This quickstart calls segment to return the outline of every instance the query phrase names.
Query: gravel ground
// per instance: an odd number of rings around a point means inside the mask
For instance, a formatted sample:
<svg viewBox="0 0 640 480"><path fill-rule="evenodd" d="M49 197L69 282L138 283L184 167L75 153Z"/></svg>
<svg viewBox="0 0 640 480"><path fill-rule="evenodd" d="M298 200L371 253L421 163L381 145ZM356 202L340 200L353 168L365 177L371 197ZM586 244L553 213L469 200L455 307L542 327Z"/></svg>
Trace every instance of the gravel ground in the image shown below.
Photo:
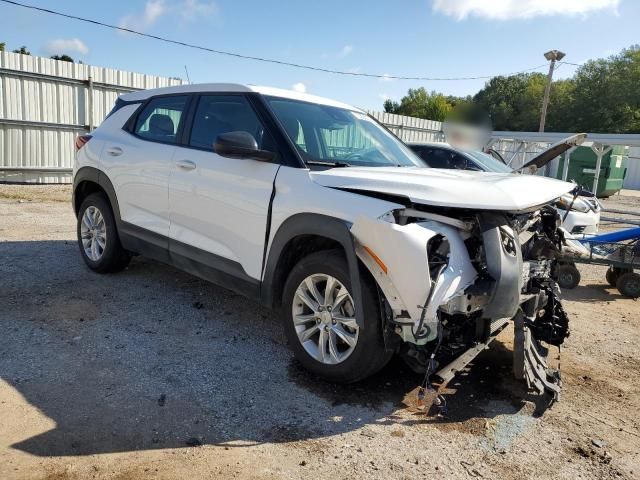
<svg viewBox="0 0 640 480"><path fill-rule="evenodd" d="M572 333L562 353L563 395L560 402L545 410L511 378L510 330L504 331L499 340L454 381L446 394L451 414L446 420L427 416L415 408L415 387L420 380L396 360L371 380L346 388L321 382L301 370L287 348L276 316L253 302L167 266L137 257L124 272L114 275L95 275L83 265L74 239L75 221L69 203L69 187L0 186L0 379L0 479L162 478L362 478L554 478L640 478L640 307L637 301L625 299L605 284L602 267L582 267L583 285L565 294L565 306L572 320ZM640 199L634 197L629 204L637 209Z"/></svg>

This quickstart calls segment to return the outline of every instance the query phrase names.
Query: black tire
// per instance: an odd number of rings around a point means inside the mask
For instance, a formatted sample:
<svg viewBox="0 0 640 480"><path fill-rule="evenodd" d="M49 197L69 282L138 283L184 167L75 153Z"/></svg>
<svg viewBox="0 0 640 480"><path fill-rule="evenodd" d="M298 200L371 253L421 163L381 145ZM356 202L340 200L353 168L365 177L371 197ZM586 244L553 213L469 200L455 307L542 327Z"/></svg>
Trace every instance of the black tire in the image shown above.
<svg viewBox="0 0 640 480"><path fill-rule="evenodd" d="M617 281L616 286L619 291L623 296L631 298L636 298L640 297L640 274L632 272L627 272L620 275Z"/></svg>
<svg viewBox="0 0 640 480"><path fill-rule="evenodd" d="M98 273L112 273L120 271L128 265L131 257L127 251L122 247L118 234L114 217L110 203L107 198L103 193L93 193L84 199L79 209L77 219L77 235L78 243L81 255L87 266L92 270ZM83 218L86 210L91 207L97 208L103 217L106 233L106 238L104 248L101 255L98 260L90 259L83 246L81 230Z"/></svg>
<svg viewBox="0 0 640 480"><path fill-rule="evenodd" d="M352 383L373 375L388 363L394 353L385 350L382 332L382 328L376 289L366 272L361 272L362 299L364 311L362 320L364 324L359 327L357 342L351 354L342 362L334 364L327 364L315 359L306 351L297 335L293 319L293 310L296 290L307 277L314 274L323 274L332 276L345 286L348 292L352 295L348 266L343 254L336 250L315 252L299 261L291 271L284 286L281 313L285 333L290 347L301 364L312 373L329 381L339 383Z"/></svg>
<svg viewBox="0 0 640 480"><path fill-rule="evenodd" d="M618 278L623 274L629 272L633 271L629 269L624 269L616 267L610 267L608 268L605 276L606 280L611 286L616 287Z"/></svg>
<svg viewBox="0 0 640 480"><path fill-rule="evenodd" d="M569 264L563 264L558 266L558 284L561 288L566 289L573 289L579 285L581 277L580 273L575 265Z"/></svg>

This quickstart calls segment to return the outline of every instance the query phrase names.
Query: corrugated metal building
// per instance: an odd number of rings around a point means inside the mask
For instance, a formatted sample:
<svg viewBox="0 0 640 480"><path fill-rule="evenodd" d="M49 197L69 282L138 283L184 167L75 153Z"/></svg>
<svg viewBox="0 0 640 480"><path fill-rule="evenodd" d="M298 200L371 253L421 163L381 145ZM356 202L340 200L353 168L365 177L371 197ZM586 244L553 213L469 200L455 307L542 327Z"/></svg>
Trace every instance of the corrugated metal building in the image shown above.
<svg viewBox="0 0 640 480"><path fill-rule="evenodd" d="M367 112L375 118L405 142L440 142L444 141L444 135L442 131L443 124L441 122L400 115L383 112L371 111Z"/></svg>
<svg viewBox="0 0 640 480"><path fill-rule="evenodd" d="M48 58L4 52L0 52L0 181L55 183L69 183L74 154L74 137L100 123L111 109L117 96L121 93L138 89L154 88L183 84L181 79L161 77L94 66L54 60Z"/></svg>

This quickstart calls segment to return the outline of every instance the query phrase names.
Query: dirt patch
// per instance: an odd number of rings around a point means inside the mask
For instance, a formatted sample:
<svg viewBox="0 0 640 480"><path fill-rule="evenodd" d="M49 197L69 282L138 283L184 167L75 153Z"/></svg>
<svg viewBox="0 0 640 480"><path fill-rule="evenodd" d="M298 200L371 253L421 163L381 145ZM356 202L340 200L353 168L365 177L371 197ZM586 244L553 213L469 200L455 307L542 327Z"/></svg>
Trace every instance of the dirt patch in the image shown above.
<svg viewBox="0 0 640 480"><path fill-rule="evenodd" d="M72 189L72 185L16 185L0 184L0 198L10 200L19 200L33 202L67 202L71 203Z"/></svg>

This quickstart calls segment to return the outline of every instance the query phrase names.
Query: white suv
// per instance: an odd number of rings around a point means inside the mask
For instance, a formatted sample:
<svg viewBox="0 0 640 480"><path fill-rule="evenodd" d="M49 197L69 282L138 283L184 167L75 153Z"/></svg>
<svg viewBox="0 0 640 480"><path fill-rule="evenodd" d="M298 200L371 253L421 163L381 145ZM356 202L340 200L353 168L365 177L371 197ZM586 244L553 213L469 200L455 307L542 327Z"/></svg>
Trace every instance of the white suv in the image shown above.
<svg viewBox="0 0 640 480"><path fill-rule="evenodd" d="M362 110L330 100L278 89L227 84L203 84L134 92L121 96L103 124L89 136L77 137L73 204L78 220L77 232L81 255L90 269L102 273L122 270L135 253L154 258L280 309L288 341L300 362L311 371L331 381L354 382L375 373L397 352L427 379L437 370L444 382L487 345L511 319L515 320L514 372L542 392L558 393L558 378L545 363L546 344L559 345L568 334L568 320L557 298L556 262L563 240L556 211L548 205L573 188L572 184L533 176L425 169L410 149Z"/></svg>

